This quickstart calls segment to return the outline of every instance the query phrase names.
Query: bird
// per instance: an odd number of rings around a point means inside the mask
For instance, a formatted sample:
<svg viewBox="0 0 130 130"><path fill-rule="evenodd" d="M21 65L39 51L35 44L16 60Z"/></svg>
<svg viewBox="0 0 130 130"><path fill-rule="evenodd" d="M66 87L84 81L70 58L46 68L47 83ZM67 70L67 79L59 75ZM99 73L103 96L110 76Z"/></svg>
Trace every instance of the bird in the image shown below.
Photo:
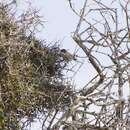
<svg viewBox="0 0 130 130"><path fill-rule="evenodd" d="M76 60L75 55L74 55L70 53L65 49L61 49L61 55L65 61L69 61Z"/></svg>
<svg viewBox="0 0 130 130"><path fill-rule="evenodd" d="M124 104L125 103L124 99L121 99L117 101L116 108L116 116L118 119L122 119L123 114Z"/></svg>

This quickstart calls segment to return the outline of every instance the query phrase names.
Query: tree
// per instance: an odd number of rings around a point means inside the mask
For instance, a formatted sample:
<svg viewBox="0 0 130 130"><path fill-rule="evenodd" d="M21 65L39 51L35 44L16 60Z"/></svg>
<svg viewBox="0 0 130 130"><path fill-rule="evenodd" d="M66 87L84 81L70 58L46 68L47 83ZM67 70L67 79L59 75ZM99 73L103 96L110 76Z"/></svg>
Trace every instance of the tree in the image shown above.
<svg viewBox="0 0 130 130"><path fill-rule="evenodd" d="M45 41L37 39L35 34L37 30L37 26L42 26L43 24L37 11L32 9L22 13L18 17L16 5L13 0L11 3L6 3L0 2L0 130L15 130L26 129L28 125L29 125L36 119L45 118L47 114L50 116L54 113L54 118L57 113L62 110L67 109L70 103L71 98L73 94L72 88L70 83L66 81L63 72L68 67L69 60L66 61L61 51L60 47L57 43L53 44L46 44ZM54 119L52 119L50 124L48 126L48 130L51 125Z"/></svg>

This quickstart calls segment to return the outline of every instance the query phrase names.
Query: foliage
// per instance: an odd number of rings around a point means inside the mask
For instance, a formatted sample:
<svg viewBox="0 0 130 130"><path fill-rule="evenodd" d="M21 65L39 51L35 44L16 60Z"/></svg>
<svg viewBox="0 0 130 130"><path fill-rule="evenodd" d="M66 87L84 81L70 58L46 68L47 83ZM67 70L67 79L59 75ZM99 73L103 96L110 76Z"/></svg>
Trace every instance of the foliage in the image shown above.
<svg viewBox="0 0 130 130"><path fill-rule="evenodd" d="M38 15L34 12L27 12L20 15L18 21L15 16L11 11L14 5L13 3L9 4L4 4L0 3L0 130L15 130L24 129L27 123L33 122L33 120L38 118L39 113L46 114L50 110L57 110L64 109L68 107L70 103L70 98L73 93L70 84L64 80L63 70L67 67L68 61L65 61L61 53L59 45L55 44L48 45L43 41L38 40L35 35L35 30L32 30L36 23L40 24L40 20ZM21 126L20 124L23 118L25 120Z"/></svg>

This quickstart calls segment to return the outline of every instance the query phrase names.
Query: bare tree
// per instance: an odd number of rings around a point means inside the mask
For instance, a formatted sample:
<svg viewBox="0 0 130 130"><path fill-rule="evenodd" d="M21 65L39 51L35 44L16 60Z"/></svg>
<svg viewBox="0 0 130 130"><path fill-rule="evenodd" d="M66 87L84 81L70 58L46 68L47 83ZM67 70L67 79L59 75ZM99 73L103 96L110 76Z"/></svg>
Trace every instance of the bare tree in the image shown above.
<svg viewBox="0 0 130 130"><path fill-rule="evenodd" d="M93 0L85 0L81 9L77 8L76 10L76 4L73 0L69 0L69 4L72 11L79 17L79 21L75 30L72 37L75 42L84 53L88 62L94 69L96 73L93 77L84 87L80 86L81 89L78 94L76 94L71 103L70 108L61 118L56 125L63 126L63 130L84 130L89 129L102 130L106 130L110 129L115 130L130 129L129 114L130 116L129 103L130 91L129 87L130 81L130 70L129 66L130 52L129 46L130 38L130 16L129 11L130 5L130 1L117 0L113 1Z"/></svg>

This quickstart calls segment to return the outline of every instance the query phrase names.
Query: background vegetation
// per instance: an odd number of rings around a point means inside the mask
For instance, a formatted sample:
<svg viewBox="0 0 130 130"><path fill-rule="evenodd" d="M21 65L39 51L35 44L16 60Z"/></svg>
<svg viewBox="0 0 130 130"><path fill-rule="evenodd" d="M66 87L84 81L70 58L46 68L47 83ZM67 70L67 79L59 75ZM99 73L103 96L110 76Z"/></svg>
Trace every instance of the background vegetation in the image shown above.
<svg viewBox="0 0 130 130"><path fill-rule="evenodd" d="M73 94L71 87L71 84L65 81L63 72L67 67L69 61L65 59L61 52L59 45L55 43L48 44L36 38L35 33L36 29L35 29L37 25L42 25L40 18L35 10L25 12L20 15L18 19L14 18L16 17L14 7L15 9L16 4L12 2L8 4L0 3L0 130L16 130L23 129L35 119L38 119L40 114L46 115L50 110L57 111L65 109L69 106L70 102L70 98Z"/></svg>

